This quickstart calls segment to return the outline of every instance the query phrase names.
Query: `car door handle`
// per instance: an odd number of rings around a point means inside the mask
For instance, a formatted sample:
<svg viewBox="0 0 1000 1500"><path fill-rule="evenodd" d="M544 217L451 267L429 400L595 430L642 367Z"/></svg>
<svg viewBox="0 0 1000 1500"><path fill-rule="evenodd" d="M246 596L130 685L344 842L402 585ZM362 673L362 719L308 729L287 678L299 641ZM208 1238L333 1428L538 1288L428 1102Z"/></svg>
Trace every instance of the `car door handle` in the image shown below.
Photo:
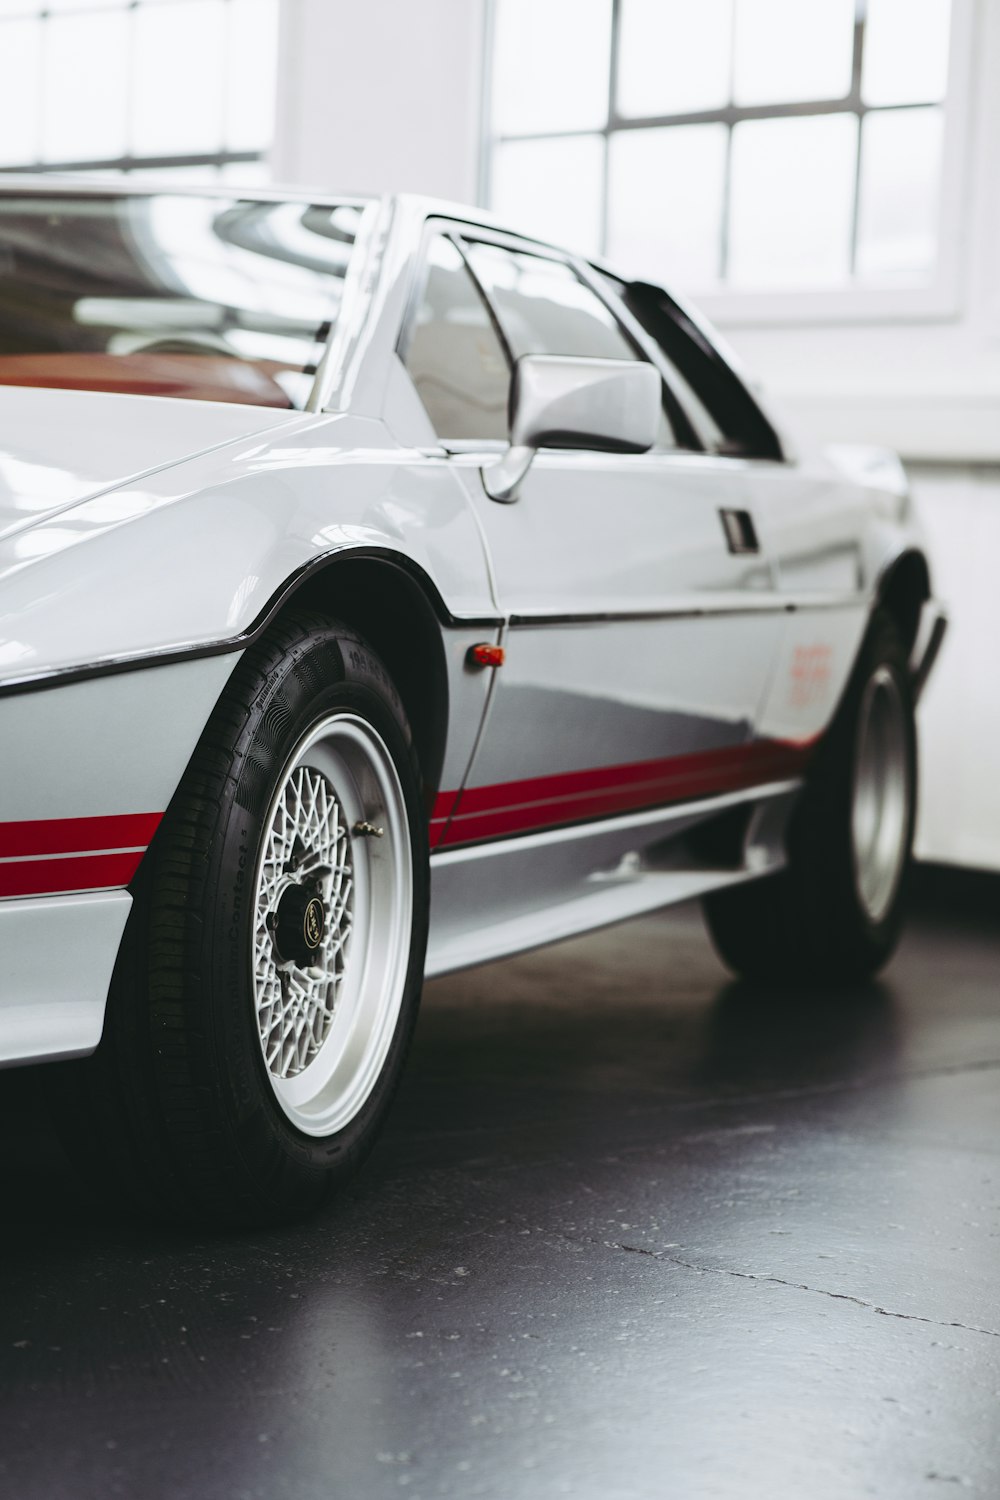
<svg viewBox="0 0 1000 1500"><path fill-rule="evenodd" d="M732 554L742 554L759 553L760 547L752 517L748 511L735 509L720 509L719 512L726 538L728 549Z"/></svg>

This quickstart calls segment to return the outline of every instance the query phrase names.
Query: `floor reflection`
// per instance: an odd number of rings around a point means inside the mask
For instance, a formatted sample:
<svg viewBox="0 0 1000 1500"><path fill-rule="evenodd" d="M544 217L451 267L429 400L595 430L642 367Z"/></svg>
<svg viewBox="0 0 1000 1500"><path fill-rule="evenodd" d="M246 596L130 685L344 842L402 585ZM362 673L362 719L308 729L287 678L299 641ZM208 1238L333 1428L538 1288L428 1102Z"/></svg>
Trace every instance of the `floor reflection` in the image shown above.
<svg viewBox="0 0 1000 1500"><path fill-rule="evenodd" d="M27 1500L122 1492L204 1500L341 1494L607 1500L666 1494L837 1500L873 1485L889 1500L913 1500L931 1473L964 1475L974 1493L992 1494L1000 1338L975 1329L1000 1329L992 1271L1000 1222L995 1192L1000 1018L995 1006L996 934L915 930L886 979L858 991L774 996L726 981L694 912L679 911L429 985L411 1064L385 1139L351 1190L312 1221L269 1233L214 1236L166 1231L101 1207L73 1175L43 1119L39 1073L0 1074L0 1182L6 1230L0 1249L0 1491Z"/></svg>

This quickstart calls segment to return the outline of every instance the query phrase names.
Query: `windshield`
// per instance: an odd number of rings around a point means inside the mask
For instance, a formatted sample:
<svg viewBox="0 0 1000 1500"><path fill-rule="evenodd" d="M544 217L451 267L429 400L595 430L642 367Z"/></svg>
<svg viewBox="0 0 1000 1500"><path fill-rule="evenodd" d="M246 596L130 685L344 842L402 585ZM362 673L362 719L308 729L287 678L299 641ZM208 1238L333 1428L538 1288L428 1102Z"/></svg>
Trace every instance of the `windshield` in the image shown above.
<svg viewBox="0 0 1000 1500"><path fill-rule="evenodd" d="M317 365L338 312L362 205L317 206L304 202L262 202L178 194L73 195L0 193L0 384L119 392L302 409L309 397Z"/></svg>

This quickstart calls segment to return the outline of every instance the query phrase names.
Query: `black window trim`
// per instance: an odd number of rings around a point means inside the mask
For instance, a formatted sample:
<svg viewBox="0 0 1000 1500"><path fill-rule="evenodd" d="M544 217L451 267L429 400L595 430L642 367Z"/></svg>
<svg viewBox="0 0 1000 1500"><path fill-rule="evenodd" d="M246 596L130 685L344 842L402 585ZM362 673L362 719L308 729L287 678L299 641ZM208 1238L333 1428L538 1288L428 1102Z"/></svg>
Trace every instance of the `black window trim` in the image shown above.
<svg viewBox="0 0 1000 1500"><path fill-rule="evenodd" d="M466 222L458 229L459 249L467 242L488 244L515 254L530 255L565 265L587 289L594 293L612 317L625 338L644 362L651 363L661 378L665 414L677 441L674 448L659 451L666 455L673 453L692 454L706 451L697 426L666 374L655 344L623 305L619 308L594 278L586 261L566 250L501 230ZM489 297L468 257L463 253L463 258L486 304L506 350L509 346Z"/></svg>
<svg viewBox="0 0 1000 1500"><path fill-rule="evenodd" d="M442 236L455 246L482 301L511 371L515 360L489 296L465 253L465 243L483 243L516 253L534 255L566 265L603 304L640 355L657 369L664 389L668 419L676 430L675 404L681 414L681 427L689 429L694 445L654 451L657 458L708 459L713 466L789 463L777 432L739 374L692 314L663 287L654 288L691 324L700 345L738 387L764 427L774 436L773 453L722 453L705 441L699 421L673 386L671 373L657 343L607 283L607 277L625 287L647 283L633 282L599 258L586 258L551 243L471 219L436 212L425 220L413 264L404 310L394 348L405 368L405 352L428 271L427 249L433 237ZM445 440L435 433L437 450L455 455L502 451L504 444L500 439ZM618 456L647 459L650 454Z"/></svg>
<svg viewBox="0 0 1000 1500"><path fill-rule="evenodd" d="M434 239L443 238L453 245L481 300L508 364L508 369L512 374L514 361L507 339L497 320L495 312L464 252L460 236L455 227L457 222L435 215L424 223L410 276L403 314L394 348L403 365L429 272L428 248Z"/></svg>

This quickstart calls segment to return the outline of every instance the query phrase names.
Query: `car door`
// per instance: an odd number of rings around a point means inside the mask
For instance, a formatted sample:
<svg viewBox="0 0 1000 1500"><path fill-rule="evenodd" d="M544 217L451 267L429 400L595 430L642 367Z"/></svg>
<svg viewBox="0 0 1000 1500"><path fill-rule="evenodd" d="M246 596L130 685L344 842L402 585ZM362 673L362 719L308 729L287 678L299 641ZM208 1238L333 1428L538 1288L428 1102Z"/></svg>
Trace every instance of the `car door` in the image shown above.
<svg viewBox="0 0 1000 1500"><path fill-rule="evenodd" d="M729 791L772 768L747 765L754 724L777 644L780 620L768 561L758 547L740 462L701 451L683 406L668 392L659 443L650 454L630 455L558 450L539 451L514 504L499 504L486 496L480 470L498 459L505 447L506 380L512 361L531 352L640 360L648 357L628 320L566 259L510 239L467 231L435 238L428 252L440 283L444 258L463 308L444 337L426 338L434 320L416 318L401 352L488 539L499 607L507 620L504 665L497 671L485 731L443 841L447 845L498 838ZM458 349L478 349L473 372L459 377ZM453 363L445 370L443 342L450 342Z"/></svg>
<svg viewBox="0 0 1000 1500"><path fill-rule="evenodd" d="M618 284L614 287L686 388L691 390L701 413L715 428L714 446L744 458L748 501L770 559L784 612L778 653L758 719L758 737L806 749L824 731L836 709L866 626L869 609L864 538L871 521L871 501L854 477L821 458L788 458L774 429L716 339L697 318L662 289L646 283Z"/></svg>

